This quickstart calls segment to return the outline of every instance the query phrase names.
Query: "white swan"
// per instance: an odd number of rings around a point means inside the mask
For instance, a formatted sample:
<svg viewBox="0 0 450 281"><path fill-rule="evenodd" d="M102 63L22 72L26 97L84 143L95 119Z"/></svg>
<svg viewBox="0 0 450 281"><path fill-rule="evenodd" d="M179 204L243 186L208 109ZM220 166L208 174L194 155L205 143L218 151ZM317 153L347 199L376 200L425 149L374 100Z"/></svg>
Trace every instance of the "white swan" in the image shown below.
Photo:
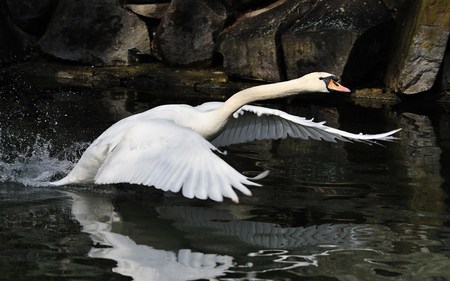
<svg viewBox="0 0 450 281"><path fill-rule="evenodd" d="M374 135L354 134L325 126L324 122L318 123L277 110L262 107L245 105L254 101L284 97L306 92L328 92L333 91L350 92L350 90L339 84L335 75L322 72L315 72L293 80L248 88L237 93L224 102L209 102L196 107L180 104L159 106L142 113L131 116L116 123L99 136L86 150L77 164L66 177L50 184L59 185L82 183L92 183L101 184L124 183L143 184L167 191L178 192L182 189L182 194L188 198L210 199L221 202L225 196L238 203L238 197L233 189L237 189L246 195L251 195L250 191L245 185L260 185L251 181L266 176L266 172L255 178L247 178L238 172L213 152L218 149L212 144L220 146L260 139L277 139L287 137L321 139L328 141L338 140L371 142L379 140L393 140L392 135L399 130ZM244 117L249 113L258 114L257 122L249 123L249 119Z"/></svg>

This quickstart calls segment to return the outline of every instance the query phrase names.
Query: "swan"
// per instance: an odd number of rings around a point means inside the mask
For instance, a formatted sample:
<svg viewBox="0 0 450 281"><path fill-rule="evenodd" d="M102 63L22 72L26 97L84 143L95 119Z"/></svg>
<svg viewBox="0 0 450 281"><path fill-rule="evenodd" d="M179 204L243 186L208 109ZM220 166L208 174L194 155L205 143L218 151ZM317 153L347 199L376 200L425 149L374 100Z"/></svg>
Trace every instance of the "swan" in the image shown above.
<svg viewBox="0 0 450 281"><path fill-rule="evenodd" d="M364 134L355 134L329 127L322 122L315 122L278 110L247 104L255 101L285 97L308 92L316 92L327 93L333 91L350 92L350 90L339 83L335 75L324 72L314 72L296 79L248 88L236 93L224 102L208 102L195 107L183 104L172 104L159 106L144 112L123 119L114 124L99 136L85 151L78 162L65 178L50 183L57 186L61 185L90 183L101 184L127 183L147 185L166 191L180 192L187 198L210 199L222 202L225 196L235 202L239 201L235 189L250 197L251 192L246 186L261 186L254 181L267 176L267 170L254 178L246 177L237 171L218 156L215 152L220 152L217 147L263 139L278 139L288 137L333 141L340 140L345 141L375 142L380 140L387 141L396 139L392 135L401 129L379 134L370 135ZM255 113L258 118L247 118Z"/></svg>

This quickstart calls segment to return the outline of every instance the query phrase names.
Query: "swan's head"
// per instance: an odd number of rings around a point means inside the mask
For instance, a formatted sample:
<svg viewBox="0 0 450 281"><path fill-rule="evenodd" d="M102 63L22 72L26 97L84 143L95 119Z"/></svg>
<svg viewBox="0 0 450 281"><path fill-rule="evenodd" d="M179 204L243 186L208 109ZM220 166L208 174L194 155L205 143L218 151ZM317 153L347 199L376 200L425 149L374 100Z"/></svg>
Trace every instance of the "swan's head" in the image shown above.
<svg viewBox="0 0 450 281"><path fill-rule="evenodd" d="M319 92L328 93L333 91L342 92L352 92L347 88L338 83L338 78L336 75L324 72L314 72L305 75L299 78L303 89L301 90L306 90L309 92Z"/></svg>

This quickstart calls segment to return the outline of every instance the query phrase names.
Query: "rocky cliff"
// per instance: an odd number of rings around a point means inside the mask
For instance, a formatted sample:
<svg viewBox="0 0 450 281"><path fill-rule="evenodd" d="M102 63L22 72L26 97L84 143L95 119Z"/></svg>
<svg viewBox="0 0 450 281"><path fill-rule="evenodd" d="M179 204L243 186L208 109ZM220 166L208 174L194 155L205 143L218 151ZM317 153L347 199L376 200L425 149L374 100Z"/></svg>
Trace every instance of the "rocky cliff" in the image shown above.
<svg viewBox="0 0 450 281"><path fill-rule="evenodd" d="M450 30L450 2L430 0L241 0L80 0L76 1L64 0L0 0L0 65L13 61L31 49L37 50L44 56L72 63L96 66L114 66L136 64L144 62L160 61L168 65L190 68L220 67L231 77L268 81L291 79L312 71L328 71L341 76L345 83L353 87L373 86L390 88L399 93L410 94L450 88L450 75L448 41Z"/></svg>

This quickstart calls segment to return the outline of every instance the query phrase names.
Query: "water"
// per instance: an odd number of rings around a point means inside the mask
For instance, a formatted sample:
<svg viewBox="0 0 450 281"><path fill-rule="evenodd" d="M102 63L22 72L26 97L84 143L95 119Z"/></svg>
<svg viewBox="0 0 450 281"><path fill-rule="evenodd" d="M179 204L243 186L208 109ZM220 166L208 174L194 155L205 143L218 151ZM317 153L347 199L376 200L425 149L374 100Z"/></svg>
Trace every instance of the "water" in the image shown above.
<svg viewBox="0 0 450 281"><path fill-rule="evenodd" d="M299 99L292 103L268 104L296 114L327 121L331 125L355 132L379 132L401 127L400 140L383 146L345 143L329 143L288 139L279 141L259 141L227 148L226 161L242 172L251 175L267 169L272 173L261 181L262 187L252 188L253 197L240 196L240 203L192 200L146 187L128 185L82 186L50 188L44 182L60 177L69 171L89 143L110 125L121 118L163 103L172 103L180 98L152 96L129 92L104 92L74 90L22 94L15 92L1 95L0 146L0 280L329 280L450 280L450 227L449 190L450 138L449 117L444 104L430 108L407 103L375 109L353 104L343 97ZM186 100L194 105L200 101Z"/></svg>

